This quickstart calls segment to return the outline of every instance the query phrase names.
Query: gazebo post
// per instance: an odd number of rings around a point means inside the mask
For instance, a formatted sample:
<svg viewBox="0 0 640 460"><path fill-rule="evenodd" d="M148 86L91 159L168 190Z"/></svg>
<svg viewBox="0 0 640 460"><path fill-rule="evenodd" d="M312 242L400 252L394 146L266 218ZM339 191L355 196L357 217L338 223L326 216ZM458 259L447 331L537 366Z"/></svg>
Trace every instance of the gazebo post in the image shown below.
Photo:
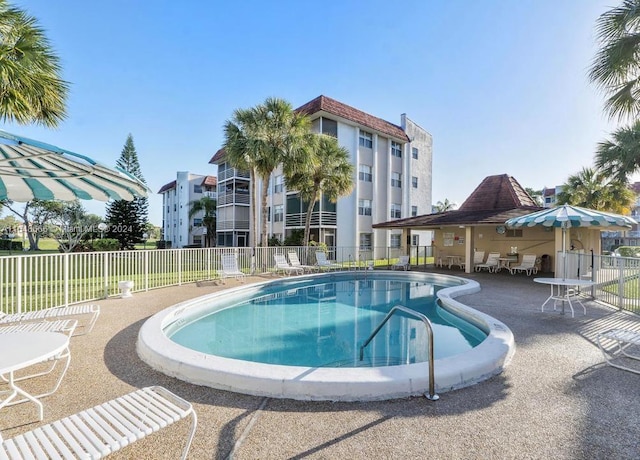
<svg viewBox="0 0 640 460"><path fill-rule="evenodd" d="M475 227L468 224L465 228L465 250L464 254L465 260L465 273L472 273L474 269L472 266L473 262L474 241L475 233Z"/></svg>

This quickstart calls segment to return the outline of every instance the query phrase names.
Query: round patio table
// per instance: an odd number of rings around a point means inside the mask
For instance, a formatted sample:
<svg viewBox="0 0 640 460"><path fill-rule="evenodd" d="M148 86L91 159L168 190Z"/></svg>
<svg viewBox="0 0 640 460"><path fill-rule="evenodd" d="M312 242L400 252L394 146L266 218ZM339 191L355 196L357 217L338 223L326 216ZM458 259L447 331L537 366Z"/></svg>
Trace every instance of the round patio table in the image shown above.
<svg viewBox="0 0 640 460"><path fill-rule="evenodd" d="M20 395L36 404L39 409L39 419L43 420L43 405L38 399L16 385L14 376L14 372L58 356L68 348L69 342L68 335L55 332L16 332L0 334L0 350L4 350L0 357L0 375L5 376L9 387L8 396L0 402L0 409L9 404L16 396Z"/></svg>
<svg viewBox="0 0 640 460"><path fill-rule="evenodd" d="M557 302L562 302L562 314L565 314L564 306L564 302L568 302L573 318L574 316L574 310L571 301L572 298L582 306L586 316L586 308L577 296L575 289L569 289L571 288L588 287L593 285L596 283L590 280L580 279L546 278L534 278L533 282L550 285L551 293L550 295L541 306L541 311L544 311L544 307L550 300L554 300L554 311L556 308Z"/></svg>

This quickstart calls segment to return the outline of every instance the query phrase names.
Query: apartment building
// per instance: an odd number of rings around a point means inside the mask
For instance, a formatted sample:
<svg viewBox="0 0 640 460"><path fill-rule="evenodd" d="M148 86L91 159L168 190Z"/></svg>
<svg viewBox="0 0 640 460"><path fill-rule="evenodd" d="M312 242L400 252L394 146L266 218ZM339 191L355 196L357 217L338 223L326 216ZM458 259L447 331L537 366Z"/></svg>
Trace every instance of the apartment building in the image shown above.
<svg viewBox="0 0 640 460"><path fill-rule="evenodd" d="M320 96L295 109L310 116L313 131L336 137L340 146L348 149L355 172L353 193L333 203L323 197L312 213L311 232L312 238L329 246L354 247L364 250L380 248L430 244L430 232L413 232L411 242L401 242L401 231L393 229L373 229L372 224L407 217L430 213L432 200L432 136L403 113L400 117L400 124L394 124L325 96ZM209 162L218 165L218 184L220 192L218 203L218 244L226 246L243 246L249 243L250 222L249 177L247 173L235 170L226 163L223 148ZM296 191L288 189L281 170L275 170L270 180L268 203L268 234L282 241L296 229L303 229L306 210Z"/></svg>
<svg viewBox="0 0 640 460"><path fill-rule="evenodd" d="M173 248L205 246L207 239L207 231L203 223L203 212L196 213L193 217L189 217L190 203L197 201L206 196L217 200L217 178L213 176L201 175L179 170L175 180L164 185L158 193L162 195L163 201L162 239Z"/></svg>

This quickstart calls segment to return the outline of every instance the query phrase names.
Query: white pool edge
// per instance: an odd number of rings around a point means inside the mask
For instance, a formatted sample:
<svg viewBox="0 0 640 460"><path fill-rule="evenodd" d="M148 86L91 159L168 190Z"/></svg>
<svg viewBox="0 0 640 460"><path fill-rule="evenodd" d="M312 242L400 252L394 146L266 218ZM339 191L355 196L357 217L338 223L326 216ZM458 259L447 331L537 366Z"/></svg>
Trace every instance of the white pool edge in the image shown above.
<svg viewBox="0 0 640 460"><path fill-rule="evenodd" d="M268 281L247 286L242 286L190 300L168 308L154 315L145 322L139 332L136 348L140 358L152 368L165 374L194 384L251 395L303 400L359 401L392 399L425 394L428 388L428 363L372 368L315 368L262 364L215 356L188 349L170 340L163 332L164 327L187 309L192 308L220 295L231 295L235 292L272 283ZM463 285L441 289L437 294L443 307L471 322L488 333L488 337L478 346L467 352L434 361L434 372L437 394L478 383L502 372L509 363L515 351L515 342L512 332L505 324L456 300L460 296L480 292L480 285L476 281L456 278L465 281ZM450 279L452 276L427 273L428 277L437 283L438 279ZM307 276L294 277L299 280Z"/></svg>

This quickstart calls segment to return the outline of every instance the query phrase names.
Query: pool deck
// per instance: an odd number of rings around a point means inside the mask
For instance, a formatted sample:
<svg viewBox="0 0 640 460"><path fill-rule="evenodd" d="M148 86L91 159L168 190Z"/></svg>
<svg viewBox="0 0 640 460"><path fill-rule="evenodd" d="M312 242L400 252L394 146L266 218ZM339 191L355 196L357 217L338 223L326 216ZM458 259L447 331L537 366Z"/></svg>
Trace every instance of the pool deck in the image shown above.
<svg viewBox="0 0 640 460"><path fill-rule="evenodd" d="M72 363L58 392L43 400L46 420L38 422L34 404L21 404L0 410L0 429L5 439L144 386L160 384L193 403L198 416L198 426L189 459L380 458L489 459L636 459L640 457L640 375L606 366L595 341L597 333L616 327L640 330L640 317L588 301L586 317L576 310L576 318L539 307L549 295L549 286L533 283L531 276L481 273L466 275L457 270L436 270L479 281L481 292L456 299L507 324L515 334L516 353L505 372L476 386L441 394L437 403L421 397L360 403L308 402L248 396L184 383L152 370L138 358L134 347L138 331L145 319L171 304L226 288L209 283L199 286L193 284L144 292L127 299L112 298L100 301L101 314L92 333L71 339ZM190 423L184 420L114 454L111 458L162 459L179 458ZM239 285L236 281L227 280L227 287ZM253 276L248 282L266 279Z"/></svg>

